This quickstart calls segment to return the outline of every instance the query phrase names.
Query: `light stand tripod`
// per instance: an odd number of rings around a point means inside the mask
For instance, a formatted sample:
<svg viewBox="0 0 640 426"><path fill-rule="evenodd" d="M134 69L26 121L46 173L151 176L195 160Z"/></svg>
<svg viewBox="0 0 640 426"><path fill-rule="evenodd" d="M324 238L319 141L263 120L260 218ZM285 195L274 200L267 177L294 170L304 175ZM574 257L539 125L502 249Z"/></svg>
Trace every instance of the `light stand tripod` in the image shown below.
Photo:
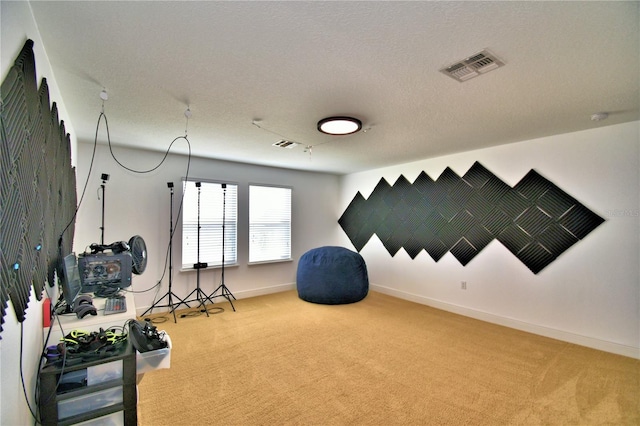
<svg viewBox="0 0 640 426"><path fill-rule="evenodd" d="M213 300L202 291L200 285L200 270L208 266L207 262L200 262L200 206L201 186L201 182L196 182L195 185L198 189L197 204L197 262L193 266L196 271L196 288L185 299L189 299L192 294L196 293L196 299L199 303L198 308L203 307L202 311L206 313L207 317L210 315L204 304L206 299L213 303Z"/></svg>
<svg viewBox="0 0 640 426"><path fill-rule="evenodd" d="M215 291L208 297L213 299L217 297L222 297L226 298L229 302L234 312L236 311L231 299L236 300L235 296L231 293L229 289L226 287L224 279L225 263L225 232L226 210L226 184L221 184L223 191L223 208L222 231L222 254L221 277L221 283ZM221 294L216 296L216 294L219 290Z"/></svg>
<svg viewBox="0 0 640 426"><path fill-rule="evenodd" d="M101 226L100 228L101 232L101 237L100 244L104 246L104 233L105 225L104 227L105 215L105 194L106 182L107 182L109 178L109 174L102 173L101 175L102 183L100 187L101 189L102 196L101 200L102 202L102 207Z"/></svg>
<svg viewBox="0 0 640 426"><path fill-rule="evenodd" d="M174 318L174 323L177 323L176 315L175 312L176 308L183 304L188 307L190 306L182 299L172 292L172 252L173 228L173 200L174 192L173 188L174 186L173 182L168 182L167 185L170 190L170 220L169 237L170 237L169 244L169 279L168 292L141 315L145 316L148 312L152 312L155 307L170 307ZM163 299L168 298L168 304L164 305L159 305ZM181 302L174 304L173 297Z"/></svg>

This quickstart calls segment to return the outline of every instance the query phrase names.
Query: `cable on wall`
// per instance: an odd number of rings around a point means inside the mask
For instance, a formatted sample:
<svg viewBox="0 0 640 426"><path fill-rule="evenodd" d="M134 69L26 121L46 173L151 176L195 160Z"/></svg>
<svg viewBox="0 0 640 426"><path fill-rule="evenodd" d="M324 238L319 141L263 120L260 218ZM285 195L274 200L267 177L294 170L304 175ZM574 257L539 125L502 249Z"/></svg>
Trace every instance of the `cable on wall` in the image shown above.
<svg viewBox="0 0 640 426"><path fill-rule="evenodd" d="M187 137L188 122L192 114L189 107L187 109L184 113L187 123L185 127L185 135L174 138L165 152L161 161L155 166L147 170L137 170L124 165L121 161L118 160L114 153L110 137L108 120L104 111L104 100L107 98L106 91L101 91L101 97L103 100L103 109L99 116L105 118L105 127L107 135L107 140L111 156L118 165L124 169L133 173L144 174L152 172L156 170L164 163L174 143L180 139L184 139L188 145L189 155L189 162L191 157L191 147L190 142ZM103 98L102 92L105 94Z"/></svg>
<svg viewBox="0 0 640 426"><path fill-rule="evenodd" d="M188 138L188 131L189 121L192 115L189 105L184 113L185 119L185 127L184 136L179 136L173 139L166 150L162 159L157 165L147 170L137 170L123 164L115 155L111 142L108 121L104 108L105 101L108 100L108 94L104 88L99 95L102 100L102 108L98 120L98 127L101 120L104 118L106 134L110 153L115 162L121 167L127 171L139 174L145 174L150 173L158 169L165 162L172 147L178 140L183 139L187 143L188 153L186 172L186 176L188 180L192 153L190 142ZM156 289L156 294L153 299L153 303L155 303L161 284L166 274L170 253L170 244L167 244L165 258L165 262L162 274L155 285L147 289L135 291L127 289L123 289L123 291L130 292L135 294L148 292ZM185 192L183 187L182 197L181 195L178 211L169 241L173 239L179 221L182 213ZM96 144L97 140L98 128L96 128ZM95 154L95 144L94 146L94 156Z"/></svg>
<svg viewBox="0 0 640 426"><path fill-rule="evenodd" d="M62 242L63 236L70 226L75 223L76 217L85 195L89 180L94 164L97 147L97 142L98 134L100 123L102 116L100 116L97 123L96 128L94 140L94 144L88 173L84 184L82 193L79 201L78 202L73 215L61 233L58 240L58 249L62 251ZM61 252L60 254L61 258L63 255ZM104 107L104 101L103 103L103 109ZM105 100L103 97L103 101Z"/></svg>

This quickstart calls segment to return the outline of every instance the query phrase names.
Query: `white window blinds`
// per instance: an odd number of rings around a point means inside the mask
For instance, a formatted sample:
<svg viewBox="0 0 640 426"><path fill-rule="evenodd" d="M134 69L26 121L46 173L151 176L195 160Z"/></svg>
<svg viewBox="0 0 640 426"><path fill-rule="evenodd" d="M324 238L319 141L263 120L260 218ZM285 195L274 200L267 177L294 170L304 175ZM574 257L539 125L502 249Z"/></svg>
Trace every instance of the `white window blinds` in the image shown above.
<svg viewBox="0 0 640 426"><path fill-rule="evenodd" d="M249 185L249 262L261 262L287 260L291 258L291 198L292 192L291 188L267 186Z"/></svg>
<svg viewBox="0 0 640 426"><path fill-rule="evenodd" d="M195 181L183 182L184 193L182 219L182 269L192 269L196 262L206 263L210 266L218 266L222 265L223 252L222 248L224 243L224 261L225 265L237 263L237 185L208 182L198 182L202 185L198 188ZM198 244L198 219L200 224L199 245ZM223 215L224 217L224 242L223 239Z"/></svg>

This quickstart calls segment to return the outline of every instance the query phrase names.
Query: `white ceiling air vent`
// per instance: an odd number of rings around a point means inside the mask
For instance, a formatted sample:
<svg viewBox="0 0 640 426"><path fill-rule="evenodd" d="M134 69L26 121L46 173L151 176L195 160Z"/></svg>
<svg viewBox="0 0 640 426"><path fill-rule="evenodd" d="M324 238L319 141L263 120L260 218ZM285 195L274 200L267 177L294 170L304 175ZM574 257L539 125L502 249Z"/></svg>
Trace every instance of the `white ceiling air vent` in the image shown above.
<svg viewBox="0 0 640 426"><path fill-rule="evenodd" d="M283 139L273 144L272 146L283 148L287 148L290 149L295 147L299 145L299 143L294 142L286 140Z"/></svg>
<svg viewBox="0 0 640 426"><path fill-rule="evenodd" d="M485 49L463 60L457 62L447 67L440 70L441 72L460 82L466 81L472 78L498 68L505 64L497 58L497 57Z"/></svg>

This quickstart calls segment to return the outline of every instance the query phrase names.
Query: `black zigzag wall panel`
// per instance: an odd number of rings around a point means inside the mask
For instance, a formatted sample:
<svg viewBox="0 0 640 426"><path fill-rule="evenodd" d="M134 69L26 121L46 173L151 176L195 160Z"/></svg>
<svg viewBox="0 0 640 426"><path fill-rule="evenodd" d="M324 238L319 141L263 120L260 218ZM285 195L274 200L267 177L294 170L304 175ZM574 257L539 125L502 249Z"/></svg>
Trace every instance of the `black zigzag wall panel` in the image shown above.
<svg viewBox="0 0 640 426"><path fill-rule="evenodd" d="M411 184L403 175L391 186L382 177L367 200L358 192L340 218L339 223L359 252L375 233L392 257L403 247L412 260L424 249L436 262L449 251L464 266L494 239L498 240L533 272L537 274L570 247L605 221L551 182L532 170L512 188L477 162L461 177L448 167L434 182L424 171Z"/></svg>
<svg viewBox="0 0 640 426"><path fill-rule="evenodd" d="M60 264L60 257L71 252L75 226L76 188L75 170L71 165L70 138L65 129L64 122L59 120L56 103L51 106L46 78L42 80L39 91L37 87L33 42L28 40L0 88L0 180L0 292L1 330L9 299L13 305L18 321L24 321L32 286L38 300L41 300L45 282L53 286L55 273Z"/></svg>

